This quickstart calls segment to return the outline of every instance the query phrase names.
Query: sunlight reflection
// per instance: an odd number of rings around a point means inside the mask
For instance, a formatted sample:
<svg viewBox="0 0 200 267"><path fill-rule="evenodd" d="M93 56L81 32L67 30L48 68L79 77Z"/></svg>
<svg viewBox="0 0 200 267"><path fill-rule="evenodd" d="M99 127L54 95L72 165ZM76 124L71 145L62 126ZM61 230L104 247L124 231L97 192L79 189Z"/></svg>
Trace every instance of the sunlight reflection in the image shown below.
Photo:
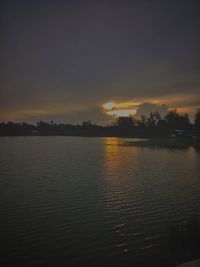
<svg viewBox="0 0 200 267"><path fill-rule="evenodd" d="M122 141L118 138L106 138L105 147L105 160L106 168L107 178L112 179L114 183L119 182L119 177L120 171L125 163L126 157L124 153L123 147L120 145L122 145Z"/></svg>
<svg viewBox="0 0 200 267"><path fill-rule="evenodd" d="M105 138L105 183L108 185L105 187L109 189L105 193L105 199L106 203L105 208L105 214L111 225L111 228L115 236L115 247L119 249L121 253L125 253L129 252L130 248L128 243L127 228L127 205L129 197L129 193L131 190L133 183L132 179L134 174L132 176L129 169L133 170L134 160L134 155L135 151L133 147L129 147L123 146L123 139L117 138Z"/></svg>
<svg viewBox="0 0 200 267"><path fill-rule="evenodd" d="M107 177L108 180L112 180L112 183L125 183L129 175L130 165L132 170L134 162L135 155L137 148L132 147L128 146L124 146L124 143L126 143L130 140L127 139L125 140L121 138L107 137L109 138L105 138L105 165Z"/></svg>

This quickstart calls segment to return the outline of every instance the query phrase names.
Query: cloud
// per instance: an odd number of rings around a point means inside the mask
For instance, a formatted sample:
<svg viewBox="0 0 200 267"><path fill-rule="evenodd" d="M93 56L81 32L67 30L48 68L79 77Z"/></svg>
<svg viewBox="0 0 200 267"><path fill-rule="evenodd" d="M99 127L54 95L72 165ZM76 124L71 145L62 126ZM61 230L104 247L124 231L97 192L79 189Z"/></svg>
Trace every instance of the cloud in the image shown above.
<svg viewBox="0 0 200 267"><path fill-rule="evenodd" d="M139 118L142 116L140 115L150 116L148 115L152 112L159 112L161 116L163 116L167 114L168 110L168 106L164 104L158 105L160 104L148 103L143 103L138 106L137 111L135 117Z"/></svg>
<svg viewBox="0 0 200 267"><path fill-rule="evenodd" d="M199 21L198 5L195 0L183 5L179 8L181 1L174 3L168 1L164 4L151 3L146 6L140 0L136 5L135 1L125 1L114 5L108 0L106 5L103 0L90 4L72 4L67 1L58 4L43 6L32 1L32 9L29 4L20 4L20 0L14 5L4 3L2 16L3 24L2 31L3 35L0 53L2 59L0 63L0 120L23 120L27 118L51 118L55 120L60 117L65 121L74 119L74 123L87 119L101 121L101 110L94 111L93 108L109 101L117 103L137 102L137 104L146 103L166 104L170 108L193 110L200 106L199 90L200 86L199 70ZM123 108L118 106L109 112L125 112ZM129 113L136 108L129 103ZM111 115L106 117L111 120Z"/></svg>
<svg viewBox="0 0 200 267"><path fill-rule="evenodd" d="M114 102L108 102L102 105L103 109L103 112L107 114L108 115L117 117L122 116L133 116L137 118L140 118L142 114L143 115L148 116L151 112L155 112L155 111L159 112L161 116L164 116L168 111L168 106L164 104L153 103L149 102L135 102L131 101L127 102L117 102L119 103L112 101Z"/></svg>

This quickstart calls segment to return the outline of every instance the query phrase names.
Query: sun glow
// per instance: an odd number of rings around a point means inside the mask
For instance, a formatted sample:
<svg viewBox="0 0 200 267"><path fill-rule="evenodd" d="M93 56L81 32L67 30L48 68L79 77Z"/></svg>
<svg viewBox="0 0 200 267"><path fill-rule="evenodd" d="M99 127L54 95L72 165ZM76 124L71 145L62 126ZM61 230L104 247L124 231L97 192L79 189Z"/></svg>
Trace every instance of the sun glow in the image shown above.
<svg viewBox="0 0 200 267"><path fill-rule="evenodd" d="M130 116L135 114L136 112L136 110L129 110L123 109L125 110L115 110L107 111L106 114L111 116L124 117Z"/></svg>
<svg viewBox="0 0 200 267"><path fill-rule="evenodd" d="M195 106L190 104L191 103L196 99L198 98L199 100L198 96L182 95L178 95L174 94L172 95L168 95L160 96L152 98L138 98L133 100L131 99L127 101L121 102L123 101L116 101L112 100L108 102L107 102L102 105L103 113L113 117L130 116L136 115L138 109L139 111L139 115L141 111L141 107L142 105L142 110L147 113L148 112L153 112L154 110L150 110L145 107L145 104L152 104L152 109L154 108L157 111L163 112L162 106L166 106L166 109L170 110L173 109L177 109L178 112L183 113L187 113L192 114L200 107L196 105ZM153 106L154 104L156 106L154 107Z"/></svg>
<svg viewBox="0 0 200 267"><path fill-rule="evenodd" d="M124 116L130 116L135 114L137 109L137 106L141 103L131 102L118 102L120 103L112 102L108 102L102 105L104 111L107 115L119 117Z"/></svg>
<svg viewBox="0 0 200 267"><path fill-rule="evenodd" d="M111 110L116 107L116 104L113 102L110 102L103 104L103 108L107 110Z"/></svg>

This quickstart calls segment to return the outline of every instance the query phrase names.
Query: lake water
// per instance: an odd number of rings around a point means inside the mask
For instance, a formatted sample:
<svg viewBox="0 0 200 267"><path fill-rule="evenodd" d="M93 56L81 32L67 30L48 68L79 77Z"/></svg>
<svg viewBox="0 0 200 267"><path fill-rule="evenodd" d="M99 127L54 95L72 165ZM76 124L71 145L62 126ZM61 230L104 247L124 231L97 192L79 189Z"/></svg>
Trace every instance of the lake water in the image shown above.
<svg viewBox="0 0 200 267"><path fill-rule="evenodd" d="M0 230L1 244L5 250L4 256L0 258L1 266L84 266L156 266L169 266L170 256L165 250L170 227L174 224L182 224L194 215L200 215L200 153L192 147L186 150L154 149L120 145L127 140L115 138L46 137L1 137L0 142L0 186L1 226Z"/></svg>

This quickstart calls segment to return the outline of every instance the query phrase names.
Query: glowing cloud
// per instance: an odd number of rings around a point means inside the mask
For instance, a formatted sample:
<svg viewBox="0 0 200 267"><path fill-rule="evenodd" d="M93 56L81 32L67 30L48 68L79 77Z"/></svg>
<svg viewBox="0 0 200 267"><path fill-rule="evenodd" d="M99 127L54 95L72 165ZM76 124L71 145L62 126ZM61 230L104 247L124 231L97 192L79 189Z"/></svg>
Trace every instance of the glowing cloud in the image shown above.
<svg viewBox="0 0 200 267"><path fill-rule="evenodd" d="M199 107L199 95L182 94L178 95L177 93L172 95L168 95L151 98L142 98L120 102L114 101L110 101L102 105L103 113L114 117L127 116L131 116L135 115L136 118L142 115L148 116L151 112L158 111L163 117L170 109L177 109L178 112L183 113L194 114Z"/></svg>
<svg viewBox="0 0 200 267"><path fill-rule="evenodd" d="M131 110L125 109L123 110L115 110L107 111L106 114L108 115L120 117L125 117L133 115L136 113L136 110Z"/></svg>
<svg viewBox="0 0 200 267"><path fill-rule="evenodd" d="M107 110L112 110L112 109L116 108L116 104L113 102L109 102L104 104L103 103L103 108Z"/></svg>
<svg viewBox="0 0 200 267"><path fill-rule="evenodd" d="M135 115L137 110L137 108L140 103L132 102L122 102L118 103L114 102L108 102L102 105L104 111L107 115L119 117L122 116L128 116Z"/></svg>

